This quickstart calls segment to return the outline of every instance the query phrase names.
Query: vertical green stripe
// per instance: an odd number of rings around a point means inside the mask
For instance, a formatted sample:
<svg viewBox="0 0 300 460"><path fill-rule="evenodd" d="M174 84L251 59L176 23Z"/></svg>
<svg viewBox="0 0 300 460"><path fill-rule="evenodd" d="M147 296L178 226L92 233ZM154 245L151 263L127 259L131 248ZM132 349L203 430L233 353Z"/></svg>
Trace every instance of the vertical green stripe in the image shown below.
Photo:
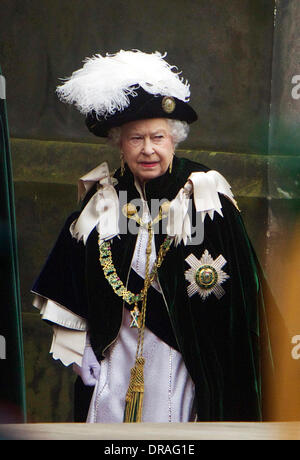
<svg viewBox="0 0 300 460"><path fill-rule="evenodd" d="M17 243L17 237L11 160L5 92L2 84L0 94L0 259L1 263L0 270L0 334L4 337L6 346L5 353L5 359L0 359L0 418L2 422L26 422L26 405L24 359L22 330L21 307ZM0 68L1 83L5 81Z"/></svg>

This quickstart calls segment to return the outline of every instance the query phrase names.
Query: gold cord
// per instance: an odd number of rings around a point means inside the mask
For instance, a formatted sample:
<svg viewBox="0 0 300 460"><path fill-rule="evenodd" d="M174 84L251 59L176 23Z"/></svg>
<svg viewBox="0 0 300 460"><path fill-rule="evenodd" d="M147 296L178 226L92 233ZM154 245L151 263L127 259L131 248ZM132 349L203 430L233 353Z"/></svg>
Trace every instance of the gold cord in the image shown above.
<svg viewBox="0 0 300 460"><path fill-rule="evenodd" d="M137 350L136 354L136 358L143 355L144 336L145 322L146 315L147 297L147 293L149 288L151 284L149 274L150 258L151 252L152 238L153 232L151 222L148 226L148 241L146 251L146 259L145 276L143 292L142 306L141 315L141 326L139 329L139 334Z"/></svg>
<svg viewBox="0 0 300 460"><path fill-rule="evenodd" d="M150 271L150 261L153 233L153 225L159 220L166 216L169 204L164 202L156 219L147 225L148 237L146 252L145 277L143 289L137 294L128 291L118 276L112 260L110 243L106 241L101 243L99 235L99 260L106 278L116 294L121 297L129 304L134 304L134 311L138 309L138 302L142 302L141 311L138 320L138 336L136 354L134 367L131 369L130 380L125 400L124 422L142 422L142 412L144 392L144 370L145 358L143 357L144 339L147 299L148 290L157 274L158 269L161 265L167 252L172 244L173 238L167 236L161 245L151 272ZM123 207L123 211L130 218L134 219L141 224L135 208L129 204Z"/></svg>
<svg viewBox="0 0 300 460"><path fill-rule="evenodd" d="M125 400L124 422L142 422L142 414L144 391L144 370L145 358L143 357L144 335L147 300L147 293L150 286L149 270L152 240L152 236L153 232L151 222L148 225L148 240L146 252L146 261L145 276L143 292L142 308L141 313L142 318L141 325L138 331L138 340L136 354L135 364L131 371L130 381Z"/></svg>

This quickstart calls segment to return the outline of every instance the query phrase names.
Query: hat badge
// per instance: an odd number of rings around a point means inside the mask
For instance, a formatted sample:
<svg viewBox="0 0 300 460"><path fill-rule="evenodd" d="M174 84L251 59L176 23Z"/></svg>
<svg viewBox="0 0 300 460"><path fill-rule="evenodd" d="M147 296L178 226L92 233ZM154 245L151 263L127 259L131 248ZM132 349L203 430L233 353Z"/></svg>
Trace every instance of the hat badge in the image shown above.
<svg viewBox="0 0 300 460"><path fill-rule="evenodd" d="M172 113L175 109L176 105L175 101L173 97L165 96L162 100L162 109L167 113Z"/></svg>

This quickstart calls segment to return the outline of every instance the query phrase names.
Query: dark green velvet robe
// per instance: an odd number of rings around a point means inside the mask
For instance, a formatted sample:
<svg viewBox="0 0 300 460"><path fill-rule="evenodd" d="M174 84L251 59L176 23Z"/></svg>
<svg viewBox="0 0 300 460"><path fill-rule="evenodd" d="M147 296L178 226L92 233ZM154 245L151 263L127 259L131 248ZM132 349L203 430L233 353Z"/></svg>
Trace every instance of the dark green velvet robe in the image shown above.
<svg viewBox="0 0 300 460"><path fill-rule="evenodd" d="M160 283L167 305L161 295L151 303L151 298L155 293L149 295L146 325L163 340L172 345L181 352L187 368L195 384L198 421L258 421L262 419L262 355L266 356L266 361L272 368L272 361L267 330L264 291L268 287L245 229L240 213L227 197L221 196L223 218L216 211L212 220L206 215L204 241L199 245L181 245L171 247L158 273ZM34 291L63 305L88 320L92 348L99 359L103 358L102 353L117 337L121 324L123 303L113 291L104 276L99 261L98 236L96 229L92 231L85 246L71 237L69 230L70 223L80 214L75 212L68 219L65 226L38 279L33 287ZM189 298L184 273L189 267L185 260L192 252L199 260L206 248L214 259L222 254L227 262L223 269L230 277L222 285L226 293L219 300L211 293L204 301L197 293ZM209 170L204 165L175 157L172 174L166 174L147 183L145 187L146 198L150 205L151 199L173 199L192 172ZM124 234L113 239L112 250L114 264L122 281L126 283L135 246L136 235ZM139 198L131 172L127 170L123 177L116 173L117 180L116 191L127 191L128 201ZM155 234L155 240L157 252L164 238L163 234ZM85 205L95 190L91 190L84 201Z"/></svg>

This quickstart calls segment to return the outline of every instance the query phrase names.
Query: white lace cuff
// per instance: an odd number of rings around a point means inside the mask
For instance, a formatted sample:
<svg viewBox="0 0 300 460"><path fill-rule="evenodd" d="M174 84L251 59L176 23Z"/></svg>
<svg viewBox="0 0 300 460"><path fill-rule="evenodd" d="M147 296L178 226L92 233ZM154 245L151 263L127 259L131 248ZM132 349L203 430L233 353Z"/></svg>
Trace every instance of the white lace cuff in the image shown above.
<svg viewBox="0 0 300 460"><path fill-rule="evenodd" d="M66 366L75 363L81 366L86 341L87 331L77 331L69 329L64 328L59 326L53 326L53 338L50 350L52 354L53 359L59 360Z"/></svg>
<svg viewBox="0 0 300 460"><path fill-rule="evenodd" d="M33 300L33 306L40 310L41 318L49 321L63 327L80 331L87 331L87 324L85 319L78 315L77 315L65 307L57 303L38 294L34 293L36 294Z"/></svg>

